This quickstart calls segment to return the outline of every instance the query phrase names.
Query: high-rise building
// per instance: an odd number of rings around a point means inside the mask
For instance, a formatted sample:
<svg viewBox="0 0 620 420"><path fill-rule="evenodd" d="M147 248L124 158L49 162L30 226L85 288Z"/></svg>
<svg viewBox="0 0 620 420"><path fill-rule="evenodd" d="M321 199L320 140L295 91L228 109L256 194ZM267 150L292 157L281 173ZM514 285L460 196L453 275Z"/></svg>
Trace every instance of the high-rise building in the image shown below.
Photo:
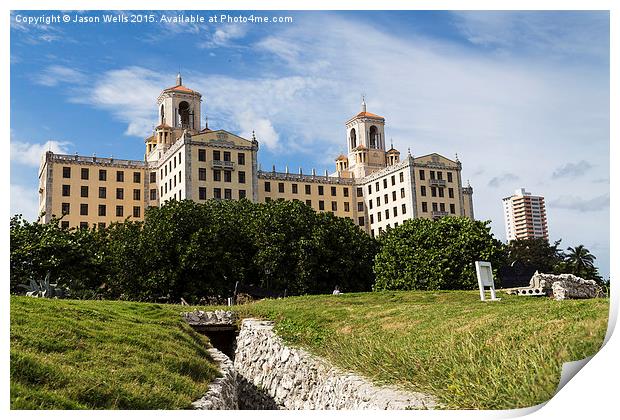
<svg viewBox="0 0 620 420"><path fill-rule="evenodd" d="M503 199L504 215L507 241L522 239L544 238L548 240L548 230L545 206L543 196L534 196L523 188L516 190L513 195Z"/></svg>
<svg viewBox="0 0 620 420"><path fill-rule="evenodd" d="M258 203L280 199L301 201L318 211L331 212L337 216L348 218L374 237L408 219L417 217L436 218L446 216L474 217L471 186L462 187L461 163L458 159L452 160L435 153L414 158L410 152L401 160L399 151L391 147L387 152L384 132L385 118L367 111L364 99L360 112L346 122L347 155L340 155L336 160L336 172L317 176L315 169L310 173L283 171L262 171L257 164L258 142L256 138L246 139L229 132L200 126L202 94L183 85L180 73L174 86L164 89L157 99L158 122L152 135L145 139L145 160L129 160L44 153L39 173L39 195L40 211L46 213L41 221L46 222L53 216L63 216L60 223L64 227L103 226L128 219L141 220L147 207L160 206L168 200L190 199L201 203L208 199L247 199Z"/></svg>

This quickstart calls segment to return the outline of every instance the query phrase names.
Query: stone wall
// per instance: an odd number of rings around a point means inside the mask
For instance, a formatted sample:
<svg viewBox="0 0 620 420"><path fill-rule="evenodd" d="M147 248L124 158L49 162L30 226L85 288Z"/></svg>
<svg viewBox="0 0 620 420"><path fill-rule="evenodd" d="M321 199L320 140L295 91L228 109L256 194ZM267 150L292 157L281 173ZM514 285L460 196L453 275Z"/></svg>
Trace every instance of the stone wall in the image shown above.
<svg viewBox="0 0 620 420"><path fill-rule="evenodd" d="M532 285L539 285L542 290L548 295L553 296L555 300L574 299L592 298L605 296L601 287L593 280L586 280L571 274L565 274L557 275L540 273L536 272L529 283Z"/></svg>
<svg viewBox="0 0 620 420"><path fill-rule="evenodd" d="M233 362L223 353L214 348L209 348L208 351L211 357L218 365L222 376L217 378L211 383L207 392L198 400L192 403L192 408L206 410L219 410L238 409L238 386L237 376L234 367Z"/></svg>
<svg viewBox="0 0 620 420"><path fill-rule="evenodd" d="M433 408L437 405L432 397L419 393L410 393L387 387L378 387L355 375L339 371L327 362L304 351L285 346L282 341L273 331L273 322L245 319L242 323L237 342L234 364L238 379L239 393L239 407L253 409L384 409Z"/></svg>

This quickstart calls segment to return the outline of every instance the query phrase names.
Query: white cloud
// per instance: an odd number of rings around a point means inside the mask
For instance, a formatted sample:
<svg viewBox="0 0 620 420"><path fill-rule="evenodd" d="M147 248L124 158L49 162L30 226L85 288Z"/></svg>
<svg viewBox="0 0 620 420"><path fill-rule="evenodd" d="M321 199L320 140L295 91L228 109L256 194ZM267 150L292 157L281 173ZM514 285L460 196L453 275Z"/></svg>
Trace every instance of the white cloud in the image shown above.
<svg viewBox="0 0 620 420"><path fill-rule="evenodd" d="M604 194L590 199L586 199L572 195L565 196L561 196L554 200L553 200L548 204L552 207L563 209L574 210L580 212L588 212L606 210L609 206L609 194Z"/></svg>
<svg viewBox="0 0 620 420"><path fill-rule="evenodd" d="M87 77L81 72L75 69L59 65L51 65L44 70L41 74L34 78L35 83L45 86L51 87L63 83L67 83L72 85L85 83Z"/></svg>
<svg viewBox="0 0 620 420"><path fill-rule="evenodd" d="M514 183L515 181L519 180L519 176L516 175L511 173L504 173L504 174L494 177L489 181L488 185L491 187L497 188L498 187L503 186L512 182Z"/></svg>
<svg viewBox="0 0 620 420"><path fill-rule="evenodd" d="M552 176L554 179L566 177L573 177L580 176L584 174L593 167L588 161L582 160L577 163L568 163L564 165L559 167L553 172Z"/></svg>
<svg viewBox="0 0 620 420"><path fill-rule="evenodd" d="M38 216L38 196L36 188L22 186L15 184L10 184L10 209L11 215L22 214L24 218L31 221L35 221Z"/></svg>
<svg viewBox="0 0 620 420"><path fill-rule="evenodd" d="M60 154L67 154L69 151L65 148L72 143L52 140L45 143L31 143L15 141L11 137L10 150L10 154L11 162L33 167L39 167L41 159L46 151L51 151Z"/></svg>

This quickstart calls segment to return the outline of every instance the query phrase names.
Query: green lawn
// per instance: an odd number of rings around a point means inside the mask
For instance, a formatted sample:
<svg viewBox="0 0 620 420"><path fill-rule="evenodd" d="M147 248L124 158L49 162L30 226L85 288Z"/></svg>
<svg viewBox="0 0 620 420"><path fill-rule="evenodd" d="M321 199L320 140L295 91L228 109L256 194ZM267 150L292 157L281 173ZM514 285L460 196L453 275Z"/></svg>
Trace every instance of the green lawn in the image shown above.
<svg viewBox="0 0 620 420"><path fill-rule="evenodd" d="M500 293L501 302L480 302L478 291L457 292L392 292L313 296L261 301L238 309L245 315L259 316L276 320L278 333L290 344L303 347L345 369L355 371L379 383L398 384L405 388L435 395L446 408L507 409L532 406L550 399L556 390L563 362L581 359L596 353L602 344L607 325L609 300L603 299L556 301L546 298L510 296Z"/></svg>
<svg viewBox="0 0 620 420"><path fill-rule="evenodd" d="M219 374L205 350L209 340L195 332L181 320L179 306L122 302L57 300L11 296L10 373L11 377L10 398L12 409L167 409L186 408L206 391L210 382Z"/></svg>

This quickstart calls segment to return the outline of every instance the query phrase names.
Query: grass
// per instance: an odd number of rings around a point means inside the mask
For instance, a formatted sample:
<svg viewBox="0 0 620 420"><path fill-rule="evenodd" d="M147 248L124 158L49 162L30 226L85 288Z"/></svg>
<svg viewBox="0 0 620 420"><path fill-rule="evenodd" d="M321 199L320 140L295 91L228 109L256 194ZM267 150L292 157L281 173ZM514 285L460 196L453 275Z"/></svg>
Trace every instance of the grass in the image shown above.
<svg viewBox="0 0 620 420"><path fill-rule="evenodd" d="M206 352L209 340L195 332L181 319L179 306L107 301L81 301L41 299L11 296L10 404L12 409L174 409L187 408L207 390L209 384L219 373Z"/></svg>
<svg viewBox="0 0 620 420"><path fill-rule="evenodd" d="M502 301L481 303L477 291L457 292L391 292L295 297L279 300L266 300L237 308L245 316L258 316L275 320L278 333L289 344L305 348L344 369L354 371L380 384L396 384L406 389L433 394L445 408L464 409L509 409L531 406L550 400L559 382L562 363L591 356L600 348L606 331L609 305L608 299L554 301L549 299L501 295Z"/></svg>

